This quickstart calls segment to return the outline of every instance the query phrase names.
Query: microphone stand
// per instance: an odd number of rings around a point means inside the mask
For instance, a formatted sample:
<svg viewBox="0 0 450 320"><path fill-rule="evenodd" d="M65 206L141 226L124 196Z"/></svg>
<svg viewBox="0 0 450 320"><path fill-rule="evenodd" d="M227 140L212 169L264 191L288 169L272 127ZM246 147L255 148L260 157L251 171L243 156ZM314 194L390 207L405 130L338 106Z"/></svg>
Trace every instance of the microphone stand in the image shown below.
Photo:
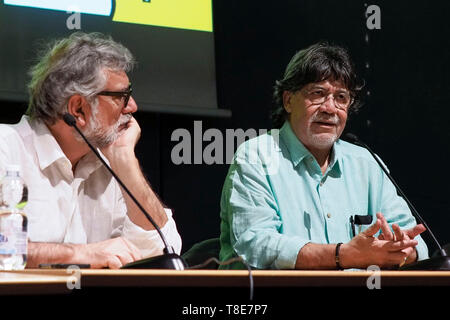
<svg viewBox="0 0 450 320"><path fill-rule="evenodd" d="M169 246L159 227L152 218L138 201L121 180L115 173L92 145L81 131L76 125L76 121L74 117L68 113L64 114L63 119L67 124L75 129L87 144L92 151L112 175L115 179L138 207L153 226L158 233L164 245L163 255L151 257L132 262L121 267L123 269L129 268L136 269L167 269L184 270L186 265L182 258L174 252L173 248Z"/></svg>
<svg viewBox="0 0 450 320"><path fill-rule="evenodd" d="M411 210L414 216L424 225L434 241L438 248L438 255L434 257L424 260L419 261L400 267L399 270L450 270L450 258L447 253L442 247L437 239L425 221L421 216L413 205L406 196L399 186L373 151L369 147L368 145L361 141L359 139L356 135L347 132L346 136L349 140L358 145L368 150L371 155L382 169L386 175L394 185L400 195L405 201Z"/></svg>

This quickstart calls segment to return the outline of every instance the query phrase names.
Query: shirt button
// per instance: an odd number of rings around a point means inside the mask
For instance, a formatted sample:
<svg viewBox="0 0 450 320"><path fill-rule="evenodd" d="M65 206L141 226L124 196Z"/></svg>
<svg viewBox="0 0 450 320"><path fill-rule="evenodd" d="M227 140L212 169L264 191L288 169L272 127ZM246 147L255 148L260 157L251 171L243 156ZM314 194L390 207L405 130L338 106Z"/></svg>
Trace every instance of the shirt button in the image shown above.
<svg viewBox="0 0 450 320"><path fill-rule="evenodd" d="M331 218L331 213L327 213L327 217L330 218Z"/></svg>

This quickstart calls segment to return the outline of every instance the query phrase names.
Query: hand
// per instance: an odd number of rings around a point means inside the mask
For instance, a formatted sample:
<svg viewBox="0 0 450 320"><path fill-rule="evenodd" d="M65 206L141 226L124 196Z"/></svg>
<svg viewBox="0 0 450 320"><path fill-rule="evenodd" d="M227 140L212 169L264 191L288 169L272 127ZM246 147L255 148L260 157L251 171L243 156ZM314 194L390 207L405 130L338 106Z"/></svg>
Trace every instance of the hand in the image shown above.
<svg viewBox="0 0 450 320"><path fill-rule="evenodd" d="M93 269L102 268L106 267L112 269L117 269L128 263L141 259L143 258L138 248L128 240L122 237L120 237L94 243L83 245L79 245L75 247L76 252L74 261L81 263L89 263Z"/></svg>
<svg viewBox="0 0 450 320"><path fill-rule="evenodd" d="M386 219L381 213L377 213L377 219L381 220L382 222L381 228L382 232L378 238L381 240L396 241L401 241L414 239L417 236L427 229L421 224L417 225L412 228L405 230L401 230L398 224L393 224L392 227L393 233L390 229ZM417 253L415 248L408 248L402 251L408 256L400 263L400 267L401 266L406 263L410 262L415 261L417 257Z"/></svg>
<svg viewBox="0 0 450 320"><path fill-rule="evenodd" d="M405 261L418 242L405 236L402 240L396 241L386 240L382 237L373 237L380 229L385 228L384 222L381 218L383 217L377 215L377 219L375 223L366 230L357 235L348 243L341 246L340 256L341 258L341 265L344 267L366 268L371 265L377 265L381 267L388 267L397 266Z"/></svg>
<svg viewBox="0 0 450 320"><path fill-rule="evenodd" d="M381 220L382 222L381 228L382 232L378 238L384 240L396 241L400 241L406 238L413 239L420 234L427 229L421 224L417 225L410 229L405 230L401 230L397 224L393 224L392 227L394 233L392 233L386 220L382 213L377 213L377 219Z"/></svg>
<svg viewBox="0 0 450 320"><path fill-rule="evenodd" d="M134 149L140 137L141 133L141 129L135 118L130 115L127 123L119 127L119 136L115 142L110 145L106 147L101 149L102 153L106 156L109 161L111 162L115 160L119 157L127 156L130 155L134 156Z"/></svg>

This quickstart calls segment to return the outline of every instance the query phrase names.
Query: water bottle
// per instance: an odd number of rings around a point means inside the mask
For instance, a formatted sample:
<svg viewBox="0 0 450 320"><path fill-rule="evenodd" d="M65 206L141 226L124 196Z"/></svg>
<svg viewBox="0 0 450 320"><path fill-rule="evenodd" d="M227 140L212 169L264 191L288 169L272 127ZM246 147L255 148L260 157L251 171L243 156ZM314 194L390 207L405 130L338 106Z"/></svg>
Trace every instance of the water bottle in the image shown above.
<svg viewBox="0 0 450 320"><path fill-rule="evenodd" d="M0 188L1 193L0 216L0 270L20 270L25 268L27 257L27 218L23 209L26 204L28 195L27 188L23 180L20 175L20 167L16 165L6 165L6 174L1 181Z"/></svg>

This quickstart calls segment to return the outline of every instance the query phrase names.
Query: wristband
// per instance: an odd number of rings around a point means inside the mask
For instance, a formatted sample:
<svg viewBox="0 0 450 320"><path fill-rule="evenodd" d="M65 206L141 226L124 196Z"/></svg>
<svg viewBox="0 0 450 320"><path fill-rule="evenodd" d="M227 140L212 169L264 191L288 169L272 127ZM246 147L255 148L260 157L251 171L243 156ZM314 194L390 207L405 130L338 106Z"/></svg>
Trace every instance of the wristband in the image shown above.
<svg viewBox="0 0 450 320"><path fill-rule="evenodd" d="M342 266L340 264L340 255L339 257L340 248L343 243L338 243L336 246L335 254L335 258L336 266L338 270L343 270Z"/></svg>

